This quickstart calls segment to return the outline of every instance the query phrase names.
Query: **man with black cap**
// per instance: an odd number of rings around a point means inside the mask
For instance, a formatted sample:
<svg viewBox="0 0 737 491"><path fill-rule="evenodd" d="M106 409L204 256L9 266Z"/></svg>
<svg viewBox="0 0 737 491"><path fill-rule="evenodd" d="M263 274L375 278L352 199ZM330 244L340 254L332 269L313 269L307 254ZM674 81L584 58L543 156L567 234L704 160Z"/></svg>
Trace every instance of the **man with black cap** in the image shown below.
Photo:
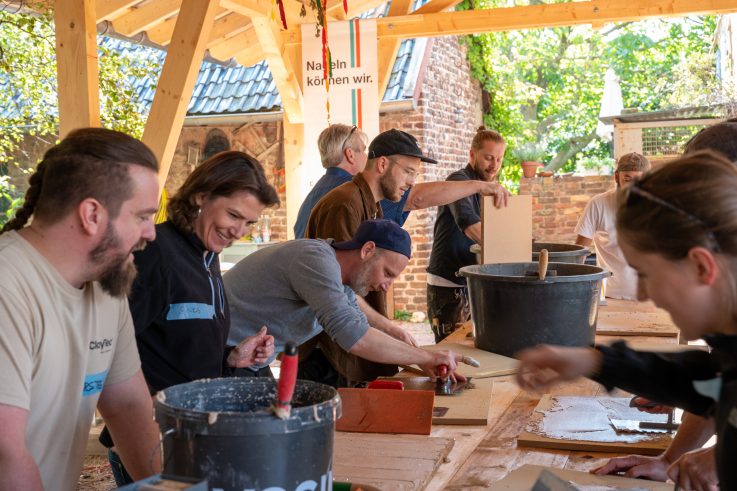
<svg viewBox="0 0 737 491"><path fill-rule="evenodd" d="M431 376L437 376L437 366L444 364L454 371L457 356L451 352L429 352L399 341L371 327L356 301L357 295L365 295L368 291L385 291L406 266L411 256L410 235L394 222L387 220L371 220L361 223L351 240L341 242L306 239L290 241L260 250L242 260L223 277L229 301L232 321L230 336L232 340L257 331L265 324L275 339L275 353L281 352L287 340L302 344L323 331L343 349L356 356L383 363L404 364L417 364Z"/></svg>
<svg viewBox="0 0 737 491"><path fill-rule="evenodd" d="M497 206L505 206L509 192L497 183L479 180L459 182L433 182L414 184L422 162L438 163L423 153L417 141L412 135L393 128L380 134L370 143L366 167L349 182L338 187L323 197L313 209L307 227L306 236L312 238L332 238L337 241L348 240L364 220L384 217L378 202L384 199L399 201L406 190L411 190L403 211L416 210L449 203L470 195L479 194L494 196ZM396 366L365 363L352 357L324 335L318 339L323 353L328 361L343 377L349 383L370 380L382 375L396 374ZM409 341L387 317L385 291L378 291L367 297L367 304L360 305L374 326L396 337Z"/></svg>

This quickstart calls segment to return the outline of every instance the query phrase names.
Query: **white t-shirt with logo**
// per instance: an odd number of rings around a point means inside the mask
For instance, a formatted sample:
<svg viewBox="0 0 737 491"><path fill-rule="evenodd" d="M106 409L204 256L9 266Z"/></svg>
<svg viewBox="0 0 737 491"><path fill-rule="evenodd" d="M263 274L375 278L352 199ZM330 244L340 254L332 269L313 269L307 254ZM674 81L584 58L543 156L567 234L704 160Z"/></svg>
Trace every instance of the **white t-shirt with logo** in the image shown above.
<svg viewBox="0 0 737 491"><path fill-rule="evenodd" d="M29 410L26 432L26 446L37 464L45 490L72 490L76 488L86 450L88 435L99 396L104 386L127 380L139 370L140 363L127 299L114 298L102 291L99 283L89 283L80 289L74 288L31 245L14 231L0 235L0 277L2 281L0 292L0 403Z"/></svg>
<svg viewBox="0 0 737 491"><path fill-rule="evenodd" d="M584 212L575 229L576 234L593 240L596 250L598 265L612 272L612 276L607 279L605 296L617 299L637 300L637 272L628 265L618 244L616 226L617 196L617 188L595 196L587 205Z"/></svg>

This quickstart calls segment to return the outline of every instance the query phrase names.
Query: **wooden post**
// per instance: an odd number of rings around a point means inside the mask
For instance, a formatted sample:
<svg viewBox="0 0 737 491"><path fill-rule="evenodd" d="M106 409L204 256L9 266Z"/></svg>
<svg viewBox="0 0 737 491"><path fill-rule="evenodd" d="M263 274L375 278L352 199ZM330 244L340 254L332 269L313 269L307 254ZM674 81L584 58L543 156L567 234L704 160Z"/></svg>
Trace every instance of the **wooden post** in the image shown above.
<svg viewBox="0 0 737 491"><path fill-rule="evenodd" d="M285 164L286 201L287 221L287 233L288 239L295 239L293 231L299 208L304 198L299 191L301 188L300 183L303 157L304 155L304 124L299 124L291 123L285 113L282 121L283 127L284 154Z"/></svg>
<svg viewBox="0 0 737 491"><path fill-rule="evenodd" d="M218 7L218 2L195 0L183 0L171 42L153 101L142 139L153 151L160 163L159 182L162 189L167 177L197 76L203 59L205 49Z"/></svg>
<svg viewBox="0 0 737 491"><path fill-rule="evenodd" d="M94 0L68 0L62 8L56 8L54 12L56 40L59 117L59 136L63 139L72 129L86 127L100 127L98 65Z"/></svg>

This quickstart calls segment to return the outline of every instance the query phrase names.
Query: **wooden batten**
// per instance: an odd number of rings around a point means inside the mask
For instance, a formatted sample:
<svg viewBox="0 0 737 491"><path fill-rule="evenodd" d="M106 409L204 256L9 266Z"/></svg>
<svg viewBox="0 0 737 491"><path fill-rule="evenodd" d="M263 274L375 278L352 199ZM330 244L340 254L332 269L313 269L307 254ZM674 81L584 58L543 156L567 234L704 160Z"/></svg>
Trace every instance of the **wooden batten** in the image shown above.
<svg viewBox="0 0 737 491"><path fill-rule="evenodd" d="M65 8L57 8L54 12L56 42L60 137L62 138L75 128L100 127L100 118L98 64L94 0L70 0L65 3Z"/></svg>
<svg viewBox="0 0 737 491"><path fill-rule="evenodd" d="M134 10L112 21L115 30L120 33L129 36L134 35L152 28L169 17L176 15L182 4L182 0L156 0Z"/></svg>
<svg viewBox="0 0 737 491"><path fill-rule="evenodd" d="M162 187L166 180L186 112L200 67L218 6L217 2L204 2L200 0L183 0L172 39L153 101L142 139L144 143L150 146L160 162L159 181Z"/></svg>
<svg viewBox="0 0 737 491"><path fill-rule="evenodd" d="M257 34L252 24L249 27L235 35L215 44L208 46L210 55L217 59L226 60L235 56L245 50L254 50L260 53L261 49ZM262 54L260 59L263 59Z"/></svg>
<svg viewBox="0 0 737 491"><path fill-rule="evenodd" d="M97 0L95 3L96 10L95 8L97 22L107 21L111 21L129 12L132 6L136 4L140 0Z"/></svg>
<svg viewBox="0 0 737 491"><path fill-rule="evenodd" d="M304 124L291 124L286 116L282 120L284 149L286 200L287 222L287 231L288 239L294 239L294 225L296 221L299 207L305 197L299 195L301 171L304 155Z"/></svg>
<svg viewBox="0 0 737 491"><path fill-rule="evenodd" d="M431 0L411 13L417 15L440 12L448 10L453 8L460 3L461 0Z"/></svg>

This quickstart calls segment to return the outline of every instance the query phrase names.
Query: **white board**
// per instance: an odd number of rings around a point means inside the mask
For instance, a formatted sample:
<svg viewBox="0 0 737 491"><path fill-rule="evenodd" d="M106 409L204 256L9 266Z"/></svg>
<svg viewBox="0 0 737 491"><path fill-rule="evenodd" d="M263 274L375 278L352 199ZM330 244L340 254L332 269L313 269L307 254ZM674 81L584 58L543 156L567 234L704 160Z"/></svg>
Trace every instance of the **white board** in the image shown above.
<svg viewBox="0 0 737 491"><path fill-rule="evenodd" d="M493 197L486 196L482 197L482 262L486 264L495 263L530 262L532 257L532 195L520 195L518 196L511 196L506 207L498 209L494 207Z"/></svg>

